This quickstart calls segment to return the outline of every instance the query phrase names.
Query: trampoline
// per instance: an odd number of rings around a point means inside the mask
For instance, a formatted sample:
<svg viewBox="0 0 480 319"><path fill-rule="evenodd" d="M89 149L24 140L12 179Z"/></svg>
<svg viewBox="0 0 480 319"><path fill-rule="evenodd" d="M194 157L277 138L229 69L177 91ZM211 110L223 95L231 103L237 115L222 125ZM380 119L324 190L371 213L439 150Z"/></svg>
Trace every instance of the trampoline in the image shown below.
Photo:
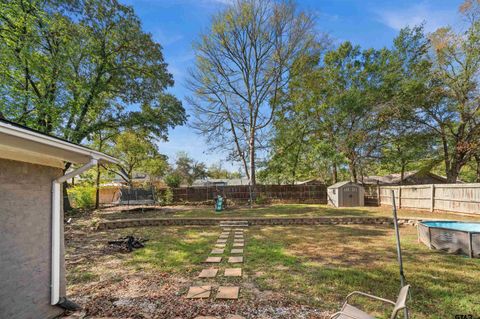
<svg viewBox="0 0 480 319"><path fill-rule="evenodd" d="M466 255L472 258L480 258L480 223L472 222L446 221L425 221L418 224L418 236L419 240L432 249L442 250L454 254L461 254Z"/></svg>

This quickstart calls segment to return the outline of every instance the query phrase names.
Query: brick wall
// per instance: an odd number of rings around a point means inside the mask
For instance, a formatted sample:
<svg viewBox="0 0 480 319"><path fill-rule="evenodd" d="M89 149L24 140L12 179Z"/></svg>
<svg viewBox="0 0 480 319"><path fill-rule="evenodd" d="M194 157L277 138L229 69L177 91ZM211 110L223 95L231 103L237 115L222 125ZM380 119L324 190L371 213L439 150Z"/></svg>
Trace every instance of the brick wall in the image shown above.
<svg viewBox="0 0 480 319"><path fill-rule="evenodd" d="M15 161L0 159L0 276L1 280L0 295L0 318L53 318L64 312L60 308L50 305L51 246L51 191L52 180L62 175L62 171L59 169ZM61 265L62 272L61 277L63 281L61 287L65 288L65 278L64 265Z"/></svg>

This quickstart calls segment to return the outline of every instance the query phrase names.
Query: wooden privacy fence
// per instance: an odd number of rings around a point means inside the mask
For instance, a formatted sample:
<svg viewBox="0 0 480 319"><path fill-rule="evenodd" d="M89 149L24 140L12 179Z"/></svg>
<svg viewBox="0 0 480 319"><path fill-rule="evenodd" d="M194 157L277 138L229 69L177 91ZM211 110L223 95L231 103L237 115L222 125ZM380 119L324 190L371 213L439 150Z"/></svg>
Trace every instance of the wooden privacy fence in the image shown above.
<svg viewBox="0 0 480 319"><path fill-rule="evenodd" d="M419 185L397 186L380 186L378 189L378 201L380 205L391 205L391 190L393 190L397 205L401 208L408 208L435 211L435 210L475 214L480 214L480 183L469 183L467 184L433 184Z"/></svg>
<svg viewBox="0 0 480 319"><path fill-rule="evenodd" d="M282 201L321 203L326 203L326 185L257 185L255 194L257 199L263 199L269 201L275 200ZM219 194L230 200L237 201L248 201L250 197L250 190L248 185L241 185L237 186L198 187L184 187L171 189L173 193L173 202L200 202L212 200ZM161 197L167 189L158 190Z"/></svg>

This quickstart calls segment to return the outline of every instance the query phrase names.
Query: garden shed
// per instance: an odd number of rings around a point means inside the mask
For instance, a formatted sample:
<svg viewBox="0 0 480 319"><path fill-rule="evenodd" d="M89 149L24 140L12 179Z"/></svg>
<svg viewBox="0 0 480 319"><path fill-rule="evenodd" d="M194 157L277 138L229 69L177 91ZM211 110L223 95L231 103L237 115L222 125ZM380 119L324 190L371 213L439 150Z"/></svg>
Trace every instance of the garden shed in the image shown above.
<svg viewBox="0 0 480 319"><path fill-rule="evenodd" d="M364 206L364 188L359 184L348 181L339 182L330 186L327 190L327 194L328 204L337 207L347 207Z"/></svg>
<svg viewBox="0 0 480 319"><path fill-rule="evenodd" d="M0 290L0 318L54 318L63 313L66 306L73 304L66 299L65 268L64 264L63 207L62 203L63 195L62 184L69 179L100 163L118 163L116 159L102 153L38 132L17 124L0 119L0 276L2 283ZM75 169L64 176L66 162L74 164Z"/></svg>

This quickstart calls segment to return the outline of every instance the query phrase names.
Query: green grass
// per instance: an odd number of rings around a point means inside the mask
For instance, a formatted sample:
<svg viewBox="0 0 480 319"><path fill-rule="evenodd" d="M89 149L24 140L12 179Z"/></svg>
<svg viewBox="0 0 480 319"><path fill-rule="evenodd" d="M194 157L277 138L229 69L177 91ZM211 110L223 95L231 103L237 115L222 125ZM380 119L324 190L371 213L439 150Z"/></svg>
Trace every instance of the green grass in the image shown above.
<svg viewBox="0 0 480 319"><path fill-rule="evenodd" d="M85 270L84 267L75 267L68 272L67 277L67 282L69 282L69 284L79 284L91 282L97 280L98 280L99 276L93 272L91 271Z"/></svg>
<svg viewBox="0 0 480 319"><path fill-rule="evenodd" d="M328 309L332 311L339 307L344 297L351 291L360 290L395 300L399 287L398 267L393 232L390 228L367 226L325 226L313 227L301 226L299 227L280 227L252 228L249 236L246 268L249 273L256 274L255 281L261 289L278 291L282 291L295 302ZM408 281L412 286L412 299L409 303L414 318L453 318L455 314L480 314L480 305L477 298L480 294L480 260L463 257L430 250L417 242L415 228L409 226L402 229L402 243L404 250L405 273ZM374 312L379 309L378 305L363 299L358 299L360 306Z"/></svg>
<svg viewBox="0 0 480 319"><path fill-rule="evenodd" d="M215 284L234 283L242 286L242 297L255 302L257 293L271 291L291 303L306 305L333 312L339 308L346 295L352 291L359 290L394 300L399 290L399 279L393 227L384 225L323 225L319 226L288 226L250 227L246 234L246 239L244 272L246 276L242 279L215 278ZM148 278L160 274L194 282L198 273L205 266L201 264L209 254L221 230L217 227L186 227L141 227L90 233L88 240L79 238L78 246L67 248L71 254L78 250L80 257L85 249L85 242L93 244L93 253L100 249L106 240L132 235L149 239L146 248L137 250L130 254L117 253L91 258L86 262L69 267L67 280L79 291L93 282L141 274ZM411 226L403 226L401 231L406 277L412 288L412 299L408 302L413 318L453 318L459 314L480 315L480 259L472 259L429 249L417 241L416 229ZM391 210L383 208L336 209L320 205L273 205L252 209L238 209L225 212L219 216L261 216L270 217L293 216L389 216ZM195 217L218 216L210 209L191 209L170 213L175 217ZM401 210L399 216L429 217L463 219L468 217L455 215ZM363 299L355 301L361 307L381 315L387 315L376 303ZM123 271L118 274L109 274L110 266ZM229 246L223 256L228 257ZM225 260L219 267L227 267Z"/></svg>
<svg viewBox="0 0 480 319"><path fill-rule="evenodd" d="M244 272L247 276L242 280L234 279L235 283L249 282L255 289L280 293L282 297L295 303L316 307L333 312L338 309L346 295L356 289L394 300L399 290L399 279L393 230L387 226L372 226L346 225L342 226L294 226L250 227L246 234L246 239ZM417 241L416 228L406 225L401 231L406 277L412 288L412 299L409 304L413 318L453 318L457 314L480 314L480 305L477 300L480 293L480 259L473 259L432 250ZM136 251L124 262L138 271L149 272L165 272L194 280L220 232L216 227L153 227L122 229L122 233L133 233L137 236L150 238L147 247ZM382 317L387 315L385 307L365 299L357 299L355 304ZM246 288L244 296L253 296ZM217 282L222 283L224 278L218 277ZM224 261L219 268L227 266ZM228 256L228 248L223 256Z"/></svg>
<svg viewBox="0 0 480 319"><path fill-rule="evenodd" d="M201 268L200 263L205 259L216 240L219 230L214 228L163 227L161 228L142 228L141 230L135 229L134 235L149 239L145 249L134 250L132 258L127 262L138 270L153 269L159 271L189 273L194 272Z"/></svg>
<svg viewBox="0 0 480 319"><path fill-rule="evenodd" d="M173 218L200 218L223 217L236 217L240 218L251 217L263 217L267 218L290 217L337 217L344 216L367 217L392 216L391 208L387 207L365 207L343 208L334 208L326 205L314 204L277 204L250 208L246 207L242 208L229 208L221 213L216 213L213 208L198 207L196 208L187 208L179 206L173 208L142 212L130 212L126 211L114 212L101 211L97 213L97 217L108 219L143 218L160 218L164 217ZM469 216L450 213L432 213L423 211L400 209L398 213L400 217L432 218L441 219L472 220L480 220L480 216Z"/></svg>

